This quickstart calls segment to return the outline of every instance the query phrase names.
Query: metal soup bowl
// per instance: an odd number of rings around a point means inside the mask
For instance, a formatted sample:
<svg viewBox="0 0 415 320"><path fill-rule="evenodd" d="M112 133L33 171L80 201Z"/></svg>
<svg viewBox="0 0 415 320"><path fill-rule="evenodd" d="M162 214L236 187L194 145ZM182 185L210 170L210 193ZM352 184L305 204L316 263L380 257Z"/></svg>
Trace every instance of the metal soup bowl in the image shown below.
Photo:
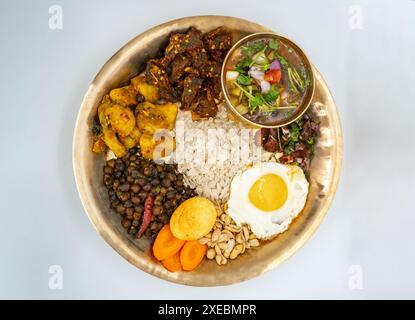
<svg viewBox="0 0 415 320"><path fill-rule="evenodd" d="M221 73L221 83L226 103L230 110L245 123L258 127L273 128L284 126L289 124L295 121L305 113L313 100L315 88L315 71L305 53L299 46L289 39L275 33L269 32L261 32L249 35L236 42L229 51L224 60ZM300 105L295 110L290 116L271 123L260 123L247 118L238 111L231 101L227 86L226 73L229 62L235 51L244 46L249 42L265 38L272 39L278 39L296 52L302 62L310 75L310 83Z"/></svg>

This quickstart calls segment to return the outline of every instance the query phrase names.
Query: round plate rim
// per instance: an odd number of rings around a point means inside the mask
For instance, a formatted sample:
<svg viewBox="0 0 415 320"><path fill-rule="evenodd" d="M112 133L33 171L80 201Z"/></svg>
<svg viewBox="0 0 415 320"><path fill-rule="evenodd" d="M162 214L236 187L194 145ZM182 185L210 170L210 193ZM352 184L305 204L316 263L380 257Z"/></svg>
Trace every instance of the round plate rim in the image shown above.
<svg viewBox="0 0 415 320"><path fill-rule="evenodd" d="M333 126L336 131L333 135L336 139L334 155L335 155L335 165L332 172L327 199L320 211L319 216L298 239L295 244L288 249L284 254L276 257L262 269L258 272L254 273L246 273L237 278L233 278L223 283L196 281L185 281L180 278L166 276L166 273L159 273L147 264L131 257L131 251L128 247L122 248L114 241L115 232L110 228L101 225L102 221L94 214L91 211L90 199L87 195L84 178L81 173L81 169L79 161L79 156L76 149L76 142L82 138L81 123L82 114L89 105L89 96L94 89L95 84L102 70L110 64L116 65L122 53L130 47L137 41L144 38L153 32L157 32L168 26L181 23L181 22L194 20L196 24L197 19L218 18L222 19L224 26L228 22L233 22L244 23L258 28L258 32L267 31L273 31L256 23L243 19L229 16L207 15L185 17L169 21L158 25L147 30L130 40L111 57L105 63L100 69L89 86L82 101L76 120L74 131L72 147L72 159L74 175L77 188L83 207L91 223L100 236L119 254L125 259L138 268L161 279L180 284L203 287L210 286L219 286L228 285L248 280L258 276L274 268L291 256L305 244L315 232L324 219L333 200L340 178L342 166L343 152L343 141L341 124L337 108L330 91L324 79L314 66L316 77L324 85L323 89L329 99L328 104L333 107L331 111L334 122Z"/></svg>

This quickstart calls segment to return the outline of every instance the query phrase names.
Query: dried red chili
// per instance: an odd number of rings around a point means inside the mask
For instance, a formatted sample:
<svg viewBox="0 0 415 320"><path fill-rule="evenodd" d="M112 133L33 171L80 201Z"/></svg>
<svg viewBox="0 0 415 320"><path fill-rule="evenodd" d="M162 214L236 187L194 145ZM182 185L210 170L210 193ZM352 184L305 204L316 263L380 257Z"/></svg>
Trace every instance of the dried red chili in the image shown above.
<svg viewBox="0 0 415 320"><path fill-rule="evenodd" d="M147 229L150 224L153 213L154 197L151 193L149 193L146 198L144 204L144 213L141 225L138 232L137 237L137 238L141 238L141 237Z"/></svg>

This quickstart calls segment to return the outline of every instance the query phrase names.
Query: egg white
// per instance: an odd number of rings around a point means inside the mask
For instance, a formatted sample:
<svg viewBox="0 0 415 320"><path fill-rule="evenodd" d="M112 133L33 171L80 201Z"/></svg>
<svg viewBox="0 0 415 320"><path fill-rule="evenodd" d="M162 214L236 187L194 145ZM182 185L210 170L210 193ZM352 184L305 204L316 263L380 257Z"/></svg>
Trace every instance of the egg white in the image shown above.
<svg viewBox="0 0 415 320"><path fill-rule="evenodd" d="M249 224L253 233L260 239L268 239L286 230L291 222L303 209L307 198L309 184L302 170L297 166L285 165L274 162L263 162L238 173L233 179L230 188L230 194L227 212L238 225L243 224ZM248 196L250 189L257 180L267 174L275 174L282 178L286 184L288 193L286 201L279 209L272 211L263 211L253 205Z"/></svg>

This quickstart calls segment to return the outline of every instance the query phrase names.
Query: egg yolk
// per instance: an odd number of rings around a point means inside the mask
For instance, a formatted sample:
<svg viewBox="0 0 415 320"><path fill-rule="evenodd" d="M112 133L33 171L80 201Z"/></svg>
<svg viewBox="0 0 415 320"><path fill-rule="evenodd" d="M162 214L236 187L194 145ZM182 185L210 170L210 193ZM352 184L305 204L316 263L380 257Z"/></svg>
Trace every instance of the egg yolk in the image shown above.
<svg viewBox="0 0 415 320"><path fill-rule="evenodd" d="M263 211L273 211L278 209L282 207L286 200L288 195L287 187L285 181L279 176L275 174L266 174L258 179L251 187L249 193L249 199L254 206Z"/></svg>

